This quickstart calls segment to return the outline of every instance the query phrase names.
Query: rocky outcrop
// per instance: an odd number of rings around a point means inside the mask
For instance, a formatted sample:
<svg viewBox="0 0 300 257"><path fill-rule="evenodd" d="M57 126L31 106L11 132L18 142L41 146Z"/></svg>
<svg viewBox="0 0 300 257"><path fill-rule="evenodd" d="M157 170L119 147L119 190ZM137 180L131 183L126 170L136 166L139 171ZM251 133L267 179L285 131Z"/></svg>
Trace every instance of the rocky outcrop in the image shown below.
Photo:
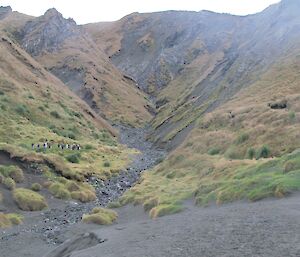
<svg viewBox="0 0 300 257"><path fill-rule="evenodd" d="M5 18L6 17L12 12L12 8L9 6L3 7L5 6L1 6L0 9L0 20Z"/></svg>
<svg viewBox="0 0 300 257"><path fill-rule="evenodd" d="M55 9L50 9L42 16L27 23L23 29L21 33L22 37L22 45L25 50L32 55L35 56L39 55L42 51L46 51L51 52L56 51L66 39L79 34L78 29L76 23L73 19L66 19Z"/></svg>
<svg viewBox="0 0 300 257"><path fill-rule="evenodd" d="M98 35L97 42L102 44L110 53L112 62L120 69L138 82L142 89L153 96L157 97L158 114L152 123L154 128L152 139L160 143L182 142L183 137L176 141L176 135L185 134L192 126L194 121L202 115L214 110L231 99L240 91L258 80L265 73L279 61L297 51L300 45L299 24L300 1L296 0L284 0L269 7L261 13L241 17L225 14L220 14L206 11L194 12L173 11L143 14L134 13L114 23L97 26L102 31ZM121 42L113 55L111 50L116 42ZM86 26L88 31L92 26ZM93 36L97 35L93 29ZM115 31L115 35L110 34Z"/></svg>
<svg viewBox="0 0 300 257"><path fill-rule="evenodd" d="M54 250L43 256L46 257L70 257L72 253L95 246L96 245L105 242L106 240L99 239L97 235L94 233L87 233L78 236L74 238L66 240L65 242Z"/></svg>
<svg viewBox="0 0 300 257"><path fill-rule="evenodd" d="M55 9L50 9L44 15L30 20L20 29L15 33L22 47L48 70L57 77L90 106L95 111L101 116L115 122L125 122L129 124L143 123L147 120L151 119L152 115L146 107L151 105L146 97L136 88L137 84L130 76L125 76L110 62L108 57L86 32L71 19L66 19Z"/></svg>
<svg viewBox="0 0 300 257"><path fill-rule="evenodd" d="M224 49L231 31L237 28L240 18L227 15L218 14L206 11L200 12L190 12L171 11L151 14L139 14L135 13L126 17L121 20L122 26L121 30L123 35L121 47L118 51L111 55L111 59L114 64L125 73L133 77L139 84L144 91L156 95L181 73L185 67L194 60L208 53L212 53ZM106 48L111 50L111 47Z"/></svg>

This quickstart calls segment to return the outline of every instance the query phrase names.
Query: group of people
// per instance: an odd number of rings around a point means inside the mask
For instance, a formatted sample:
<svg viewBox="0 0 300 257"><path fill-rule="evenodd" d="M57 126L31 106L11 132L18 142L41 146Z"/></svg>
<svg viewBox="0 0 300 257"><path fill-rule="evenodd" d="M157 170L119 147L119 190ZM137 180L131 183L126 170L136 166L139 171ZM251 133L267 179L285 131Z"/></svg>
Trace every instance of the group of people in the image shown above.
<svg viewBox="0 0 300 257"><path fill-rule="evenodd" d="M46 150L47 149L51 149L54 145L54 141L51 141L51 144L47 139L42 143L36 143L38 144L32 143L32 145L31 145L33 150L36 149L42 149ZM78 144L59 143L58 142L57 147L62 150L66 149L75 150L81 150L81 146Z"/></svg>
<svg viewBox="0 0 300 257"><path fill-rule="evenodd" d="M77 150L81 150L81 146L78 144L61 144L61 143L57 145L58 147L59 148L63 150L66 149Z"/></svg>

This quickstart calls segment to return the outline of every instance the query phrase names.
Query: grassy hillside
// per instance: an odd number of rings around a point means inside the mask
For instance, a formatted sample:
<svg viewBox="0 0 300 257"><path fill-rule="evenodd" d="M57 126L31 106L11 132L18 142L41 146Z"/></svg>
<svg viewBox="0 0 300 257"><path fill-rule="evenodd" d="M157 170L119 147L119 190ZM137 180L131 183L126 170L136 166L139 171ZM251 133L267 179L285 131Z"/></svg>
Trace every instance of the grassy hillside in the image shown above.
<svg viewBox="0 0 300 257"><path fill-rule="evenodd" d="M144 93L137 89L136 82L125 76L117 69L112 64L109 59L85 32L71 19L64 19L62 15L54 9L50 9L43 16L31 19L29 22L24 22L23 26L15 29L14 33L15 37L26 51L32 55L41 64L49 71L60 79L74 92L79 96L95 111L101 116L113 122L120 122L140 126L153 117L148 110L151 105Z"/></svg>
<svg viewBox="0 0 300 257"><path fill-rule="evenodd" d="M298 71L300 67L300 60L298 55L291 55L274 66L255 83L240 92L230 101L214 111L199 118L194 128L181 146L171 153L169 157L153 171L143 175L141 182L127 193L121 200L122 204L132 202L144 205L145 210L150 211L150 215L157 216L160 212L171 213L179 208L182 200L193 197L197 204L204 205L215 203L219 204L237 200L248 200L253 201L268 197L283 197L300 189L299 149L300 113L299 105L300 93L299 83L300 79ZM286 108L276 109L282 103L286 104Z"/></svg>
<svg viewBox="0 0 300 257"><path fill-rule="evenodd" d="M1 43L1 79L0 83L1 119L1 142L12 145L19 146L25 150L31 149L31 143L36 143L40 142L44 139L52 140L56 143L63 142L71 144L77 142L81 142L82 146L91 145L89 151L92 152L98 152L102 160L102 153L95 151L97 149L103 152L111 152L110 155L115 155L114 151L119 153L116 142L114 138L115 132L110 125L91 110L89 106L80 99L63 84L57 79L45 70L25 52L3 35ZM47 153L55 153L56 149L51 149ZM91 162L85 156L86 164ZM93 155L89 157L93 159ZM95 161L92 165L96 165Z"/></svg>
<svg viewBox="0 0 300 257"><path fill-rule="evenodd" d="M128 155L134 153L118 144L115 137L117 133L108 123L99 116L83 101L59 80L48 72L38 63L8 37L4 32L0 32L1 37L0 44L0 150L1 158L8 153L16 161L20 160L41 173L41 177L37 177L28 170L21 170L22 179L16 179L14 169L4 163L0 168L0 197L5 207L9 211L14 200L21 210L37 210L47 207L46 199L29 189L37 191L42 190L42 195L52 193L55 197L66 199L72 198L83 202L95 200L95 194L92 187L84 183L86 177L92 175L105 179L113 175L126 166L129 160ZM80 144L81 150L62 149L58 148L57 144ZM14 223L2 215L4 227ZM52 147L48 149L43 149L42 144L47 140ZM33 142L36 148L30 147ZM37 144L42 146L37 150Z"/></svg>
<svg viewBox="0 0 300 257"><path fill-rule="evenodd" d="M206 11L194 12L173 11L143 14L133 13L116 22L94 24L90 24L85 27L97 44L102 46L112 61L118 68L138 81L142 89L156 97L157 116L152 121L153 132L150 138L159 144L172 149L180 144L192 129L197 119L219 107L234 97L242 89L258 81L265 72L280 59L284 58L299 46L300 38L296 32L299 27L299 17L296 12L300 10L299 2L285 0L268 8L260 13L243 17L215 13Z"/></svg>

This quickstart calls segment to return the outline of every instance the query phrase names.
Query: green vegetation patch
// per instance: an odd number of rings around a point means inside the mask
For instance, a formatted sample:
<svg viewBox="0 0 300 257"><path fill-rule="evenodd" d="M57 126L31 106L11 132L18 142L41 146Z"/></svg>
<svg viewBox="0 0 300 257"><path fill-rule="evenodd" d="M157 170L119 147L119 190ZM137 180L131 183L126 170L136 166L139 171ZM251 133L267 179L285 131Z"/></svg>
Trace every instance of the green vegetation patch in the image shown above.
<svg viewBox="0 0 300 257"><path fill-rule="evenodd" d="M216 156L197 154L186 152L185 158L179 157L184 153L178 149L178 152L169 157L154 170L143 174L141 181L123 195L119 201L122 206L129 203L138 204L142 204L145 210L150 212L150 217L157 217L179 211L183 200L194 197L196 204L204 206L214 203L221 204L238 200L244 200L255 201L270 197L284 197L296 191L300 191L300 151L296 151L278 158L263 158L258 160L254 159L238 160L224 158L220 155ZM251 158L254 158L255 150L251 154Z"/></svg>
<svg viewBox="0 0 300 257"><path fill-rule="evenodd" d="M239 135L235 142L237 144L242 144L248 140L249 139L249 135L247 133L243 133Z"/></svg>
<svg viewBox="0 0 300 257"><path fill-rule="evenodd" d="M256 158L258 159L262 158L266 158L270 157L271 152L269 147L265 145L263 146L259 149L258 150L256 154Z"/></svg>
<svg viewBox="0 0 300 257"><path fill-rule="evenodd" d="M73 198L71 199L77 200L81 202L90 202L95 200L96 196L94 188L90 185L88 183L84 183L63 178L57 178L56 181L58 182L51 183L48 188L48 189L53 196L59 199L62 199L67 200Z"/></svg>
<svg viewBox="0 0 300 257"><path fill-rule="evenodd" d="M273 160L255 162L254 164L246 165L238 167L226 176L219 176L219 178L214 180L207 180L199 183L199 187L195 192L196 202L199 204L206 204L211 201L215 201L220 204L223 203L241 199L247 199L254 201L269 197L283 197L295 191L300 190L300 152L296 152Z"/></svg>
<svg viewBox="0 0 300 257"><path fill-rule="evenodd" d="M31 186L31 190L35 191L36 192L41 191L42 187L39 183L33 183Z"/></svg>
<svg viewBox="0 0 300 257"><path fill-rule="evenodd" d="M2 182L5 187L9 190L13 190L16 186L15 182L12 178L8 177L6 178L4 178L3 182Z"/></svg>
<svg viewBox="0 0 300 257"><path fill-rule="evenodd" d="M10 165L11 166L0 165L0 174L1 174L5 177L9 177L13 179L16 183L20 183L24 181L24 176L23 172L18 166Z"/></svg>
<svg viewBox="0 0 300 257"><path fill-rule="evenodd" d="M90 214L84 214L82 218L82 221L85 223L92 223L100 225L110 225L116 220L118 216L116 212L112 210L103 208L96 207L98 208L94 208Z"/></svg>
<svg viewBox="0 0 300 257"><path fill-rule="evenodd" d="M67 154L66 158L69 162L74 163L79 163L80 161L80 157L81 157L80 153L76 153L68 155Z"/></svg>
<svg viewBox="0 0 300 257"><path fill-rule="evenodd" d="M28 211L38 211L43 210L43 209L48 207L47 203L44 197L38 193L28 189L22 188L18 188L13 191L13 197L16 203L21 210Z"/></svg>
<svg viewBox="0 0 300 257"><path fill-rule="evenodd" d="M65 187L63 184L56 182L58 183L53 183L49 188L49 190L54 197L61 199L67 200L71 198L71 194L70 193Z"/></svg>
<svg viewBox="0 0 300 257"><path fill-rule="evenodd" d="M210 155L216 155L220 153L220 149L218 148L213 148L209 150L208 153Z"/></svg>
<svg viewBox="0 0 300 257"><path fill-rule="evenodd" d="M23 219L23 217L21 215L13 213L3 214L5 213L0 212L0 228L7 228L12 226L13 225L18 225L22 223Z"/></svg>
<svg viewBox="0 0 300 257"><path fill-rule="evenodd" d="M161 204L163 205L159 205L151 209L150 213L149 213L151 218L155 218L163 216L177 213L182 211L183 209L183 207L179 205L173 204Z"/></svg>

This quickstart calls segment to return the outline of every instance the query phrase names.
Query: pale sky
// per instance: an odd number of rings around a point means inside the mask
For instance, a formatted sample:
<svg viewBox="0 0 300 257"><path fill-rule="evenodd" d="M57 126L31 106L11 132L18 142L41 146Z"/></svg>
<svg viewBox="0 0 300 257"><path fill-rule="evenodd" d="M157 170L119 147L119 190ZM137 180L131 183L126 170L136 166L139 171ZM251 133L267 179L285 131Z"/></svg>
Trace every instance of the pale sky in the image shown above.
<svg viewBox="0 0 300 257"><path fill-rule="evenodd" d="M111 21L119 19L128 14L135 12L150 12L172 10L189 10L193 11L208 10L224 13L229 13L239 15L245 15L255 13L261 11L270 5L279 2L279 0L143 0L97 0L25 0L0 0L0 6L5 6L10 5L14 11L16 11L30 15L36 16L40 16L48 9L54 7L66 18L72 17L78 24L83 24L92 22L107 21Z"/></svg>

